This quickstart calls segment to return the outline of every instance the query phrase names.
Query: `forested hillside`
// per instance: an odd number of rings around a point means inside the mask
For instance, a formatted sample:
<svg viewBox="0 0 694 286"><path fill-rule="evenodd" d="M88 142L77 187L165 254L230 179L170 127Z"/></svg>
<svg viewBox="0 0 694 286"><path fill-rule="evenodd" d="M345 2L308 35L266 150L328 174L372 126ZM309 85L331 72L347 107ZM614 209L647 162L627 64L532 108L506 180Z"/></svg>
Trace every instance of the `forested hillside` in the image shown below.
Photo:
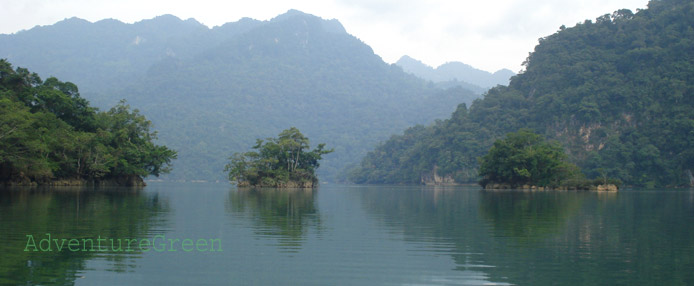
<svg viewBox="0 0 694 286"><path fill-rule="evenodd" d="M155 145L156 133L150 130L152 124L136 109L132 111L128 105L121 103L106 112L99 112L80 97L77 86L68 82L62 82L53 77L44 81L36 74L22 68L15 69L5 60L0 60L0 146L0 184L18 184L23 185L49 183L59 180L71 181L63 184L81 184L88 181L102 182L110 179L114 184L137 185L142 182L142 177L167 173L172 160L176 158L176 152L164 146Z"/></svg>
<svg viewBox="0 0 694 286"><path fill-rule="evenodd" d="M269 21L244 20L209 29L192 20L182 21L170 15L132 24L125 24L112 20L90 23L74 18L52 25L0 37L0 57L5 57L42 74L57 75L79 84L84 81L83 96L101 106L111 105L124 98L148 115L159 131L161 142L177 150L179 157L169 179L226 179L223 170L228 156L235 152L243 151L257 139L270 137L294 125L315 142L324 142L336 150L325 157L318 175L332 181L348 165L356 165L367 151L391 134L415 124L427 123L450 115L461 102L471 102L478 95L460 88L443 90L403 71L399 67L387 64L360 40L348 34L337 20L326 20L297 11L290 11ZM62 76L61 72L74 69L80 71Z"/></svg>
<svg viewBox="0 0 694 286"><path fill-rule="evenodd" d="M473 182L477 180L478 158L485 154L494 141L521 128L529 128L549 138L558 140L568 152L570 159L581 167L588 177L607 176L622 180L626 185L647 186L687 185L694 183L691 172L694 167L694 20L694 2L681 0L655 0L648 3L648 8L634 13L628 10L620 10L569 28L562 26L557 33L541 39L524 64L525 71L512 79L509 85L494 88L470 106L460 105L451 118L426 127L418 126L407 129L403 135L394 136L366 156L360 167L353 170L351 180L361 183L418 183L435 178L459 182Z"/></svg>

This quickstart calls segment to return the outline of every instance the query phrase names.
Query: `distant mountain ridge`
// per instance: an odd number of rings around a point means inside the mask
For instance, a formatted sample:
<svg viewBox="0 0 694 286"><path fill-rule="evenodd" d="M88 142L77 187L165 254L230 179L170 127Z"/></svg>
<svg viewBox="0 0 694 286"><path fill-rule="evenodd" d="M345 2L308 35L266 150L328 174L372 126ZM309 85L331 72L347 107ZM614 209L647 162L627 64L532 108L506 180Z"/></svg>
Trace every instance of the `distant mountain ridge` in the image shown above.
<svg viewBox="0 0 694 286"><path fill-rule="evenodd" d="M219 45L224 39L246 32L262 22L247 18L210 29L194 19L182 20L172 15L164 15L129 24L113 19L100 20L93 23L76 17L66 19L49 26L40 26L8 35L0 35L0 56L19 66L26 67L44 76L54 76L75 83L92 95L90 99L100 105L105 105L101 97L94 97L94 93L101 94L111 91L143 75L151 65L167 58L189 58L210 46Z"/></svg>
<svg viewBox="0 0 694 286"><path fill-rule="evenodd" d="M111 106L123 98L147 115L159 132L160 142L179 152L170 180L225 179L222 170L228 156L235 152L248 150L258 138L266 138L292 126L299 128L314 143L324 142L336 152L326 156L318 172L322 179L332 181L343 168L358 161L369 149L392 134L412 124L425 124L450 115L459 103L471 103L478 95L461 88L439 89L393 65L386 64L368 45L348 33L337 20L327 20L295 10L291 10L268 21L245 19L210 29L194 20L183 20L167 15L127 25L115 20L104 20L92 23L74 18L10 35L0 35L0 57L6 58L16 66L27 67L44 77L53 76L78 84L84 97L100 107Z"/></svg>
<svg viewBox="0 0 694 286"><path fill-rule="evenodd" d="M448 62L436 68L427 65L418 60L405 55L400 58L395 64L403 68L403 70L422 78L437 83L457 83L474 91L480 90L485 91L490 88L499 85L508 85L510 78L516 74L507 69L502 69L493 73L490 73L460 62Z"/></svg>

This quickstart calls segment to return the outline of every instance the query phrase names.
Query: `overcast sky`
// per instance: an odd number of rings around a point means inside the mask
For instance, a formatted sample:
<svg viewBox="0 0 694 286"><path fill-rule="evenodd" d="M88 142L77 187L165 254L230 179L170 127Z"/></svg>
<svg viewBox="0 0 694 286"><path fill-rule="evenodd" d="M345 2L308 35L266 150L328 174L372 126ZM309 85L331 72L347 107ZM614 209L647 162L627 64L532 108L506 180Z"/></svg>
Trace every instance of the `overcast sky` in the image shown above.
<svg viewBox="0 0 694 286"><path fill-rule="evenodd" d="M246 17L262 20L268 20L293 8L327 19L338 19L349 33L357 37L373 48L376 53L389 63L395 62L403 55L408 55L434 67L449 61L460 61L490 72L505 68L518 72L521 64L537 43L537 39L554 33L562 24L570 27L579 22L624 8L634 11L645 8L649 0L430 0L249 0L242 1L190 0L17 0L0 0L0 33L7 34L41 25L49 25L66 18L77 17L94 22L108 17L130 23L164 14L172 14L183 19L194 18L200 22L211 27Z"/></svg>

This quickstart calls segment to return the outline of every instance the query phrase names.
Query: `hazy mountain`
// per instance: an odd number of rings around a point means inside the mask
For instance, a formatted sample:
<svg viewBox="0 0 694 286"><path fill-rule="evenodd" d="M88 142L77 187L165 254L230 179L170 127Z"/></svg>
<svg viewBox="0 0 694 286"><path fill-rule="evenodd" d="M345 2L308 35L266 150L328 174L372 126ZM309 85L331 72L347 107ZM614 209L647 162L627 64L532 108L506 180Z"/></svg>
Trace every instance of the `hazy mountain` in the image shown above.
<svg viewBox="0 0 694 286"><path fill-rule="evenodd" d="M84 97L103 107L111 105L123 97L134 107L139 108L156 125L161 143L178 150L179 158L174 164L174 171L170 177L176 179L223 179L222 169L228 156L235 151L245 151L255 143L255 139L273 136L283 129L296 125L315 144L324 142L337 150L326 157L319 171L322 177L335 175L346 165L353 164L371 148L391 134L410 125L430 122L434 119L449 116L459 103L472 101L477 96L470 91L458 88L443 90L382 61L367 45L347 33L338 20L326 20L293 10L268 21L243 20L210 29L194 20L183 21L173 16L163 16L131 24L108 20L92 23L74 18L51 25L0 37L0 57L7 58L17 66L27 67L43 76L55 75L78 84Z"/></svg>
<svg viewBox="0 0 694 286"><path fill-rule="evenodd" d="M245 19L210 29L193 19L183 20L171 15L163 15L153 19L145 20L132 24L127 24L111 19L102 20L94 23L78 18L70 18L48 26L42 26L8 35L0 35L0 57L6 58L15 65L27 68L44 76L54 76L77 84L94 104L103 106L105 102L111 103L115 101L107 99L114 91L145 74L152 64L168 58L189 58L210 46L218 45L225 39L244 32L261 23L260 21Z"/></svg>
<svg viewBox="0 0 694 286"><path fill-rule="evenodd" d="M408 56L403 56L395 63L405 71L427 80L442 84L444 86L459 85L465 88L472 90L481 94L488 89L497 85L507 85L511 77L515 75L511 70L504 69L491 73L477 69L469 65L459 62L449 62L434 68Z"/></svg>

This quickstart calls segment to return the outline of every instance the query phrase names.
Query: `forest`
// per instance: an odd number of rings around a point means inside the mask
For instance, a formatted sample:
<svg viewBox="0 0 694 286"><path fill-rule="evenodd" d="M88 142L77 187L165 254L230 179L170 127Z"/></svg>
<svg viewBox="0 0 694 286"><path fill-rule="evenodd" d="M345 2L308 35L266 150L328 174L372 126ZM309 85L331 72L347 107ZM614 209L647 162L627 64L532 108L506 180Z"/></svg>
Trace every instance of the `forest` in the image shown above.
<svg viewBox="0 0 694 286"><path fill-rule="evenodd" d="M177 156L176 152L153 142L157 137L156 132L151 131L152 125L137 109L132 109L123 101L106 112L100 112L80 96L77 85L51 77L43 81L38 75L23 68L14 69L8 61L0 59L0 145L0 184L81 184L87 182L111 182L124 185L143 185L142 177L152 175L157 176L169 172L172 162Z"/></svg>
<svg viewBox="0 0 694 286"><path fill-rule="evenodd" d="M647 8L636 12L621 10L569 27L561 26L556 33L540 39L538 44L523 64L525 70L512 78L508 86L496 86L470 105L461 104L449 119L438 121L428 126L414 126L380 144L364 158L360 165L350 171L349 180L358 183L375 183L390 184L425 183L438 176L449 182L470 183L478 181L479 158L485 155L496 140L524 128L559 142L572 163L577 164L588 178L608 177L620 180L626 185L648 187L694 185L692 170L694 166L694 72L694 2L681 0L653 0Z"/></svg>

